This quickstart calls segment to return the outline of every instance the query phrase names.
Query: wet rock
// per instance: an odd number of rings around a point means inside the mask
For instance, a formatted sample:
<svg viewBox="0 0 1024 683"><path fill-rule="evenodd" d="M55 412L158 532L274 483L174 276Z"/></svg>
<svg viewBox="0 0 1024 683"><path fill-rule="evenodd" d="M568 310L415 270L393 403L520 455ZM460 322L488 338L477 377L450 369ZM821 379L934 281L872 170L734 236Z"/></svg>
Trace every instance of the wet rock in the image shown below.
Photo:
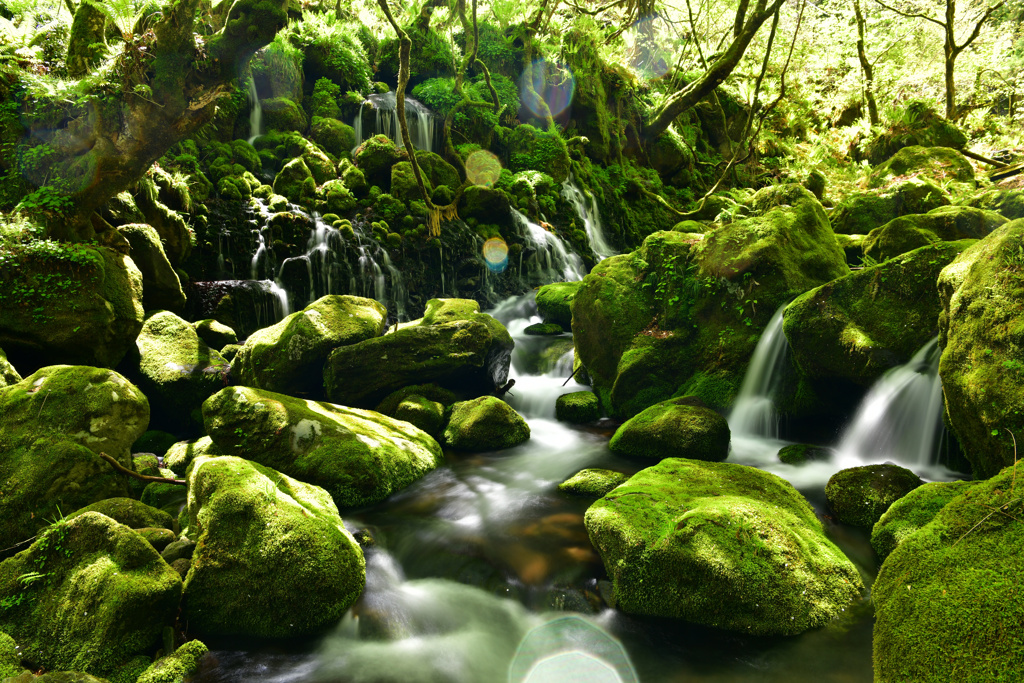
<svg viewBox="0 0 1024 683"><path fill-rule="evenodd" d="M601 498L621 484L627 481L631 477L623 473L611 470L591 468L582 470L557 486L560 491L574 495L595 499Z"/></svg>
<svg viewBox="0 0 1024 683"><path fill-rule="evenodd" d="M445 406L440 403L415 394L411 394L403 399L394 410L393 417L410 423L434 437L439 437L444 426Z"/></svg>
<svg viewBox="0 0 1024 683"><path fill-rule="evenodd" d="M234 367L241 384L286 394L316 397L322 395L324 364L332 350L376 338L385 331L386 309L374 300L346 295L329 295L319 299L305 308L290 315L280 322L256 332L249 337L235 359Z"/></svg>
<svg viewBox="0 0 1024 683"><path fill-rule="evenodd" d="M206 429L216 447L227 455L236 455L275 469L297 479L325 488L341 508L373 504L407 486L438 466L443 458L441 448L433 438L410 424L371 411L300 399L246 387L230 387L216 394L204 404L203 411Z"/></svg>
<svg viewBox="0 0 1024 683"><path fill-rule="evenodd" d="M999 214L970 207L949 206L935 209L926 214L916 214L897 218L868 234L862 245L864 255L878 263L921 247L941 241L953 241L982 238L1008 221Z"/></svg>
<svg viewBox="0 0 1024 683"><path fill-rule="evenodd" d="M189 528L198 541L184 588L185 613L191 629L203 634L279 638L311 635L332 627L361 593L365 579L365 563L359 546L346 529L330 496L325 490L293 479L270 468L235 457L206 457L194 462L189 475Z"/></svg>
<svg viewBox="0 0 1024 683"><path fill-rule="evenodd" d="M513 447L527 441L530 436L530 428L524 419L510 406L500 399L492 396L484 396L473 400L456 403L452 406L450 418L441 438L443 444L459 450L480 451L498 450Z"/></svg>
<svg viewBox="0 0 1024 683"><path fill-rule="evenodd" d="M162 657L155 662L137 679L136 683L184 683L199 670L199 661L208 653L208 648L200 640L191 640L178 647L172 654Z"/></svg>
<svg viewBox="0 0 1024 683"><path fill-rule="evenodd" d="M842 470L831 477L826 487L826 495L830 508L838 521L855 526L873 526L893 503L924 483L915 473L896 465L887 463L879 465L870 465Z"/></svg>
<svg viewBox="0 0 1024 683"><path fill-rule="evenodd" d="M729 456L730 430L725 418L706 406L697 397L683 397L662 402L649 407L628 420L616 431L609 443L609 448L614 452L632 457L654 460L661 460L665 458L687 458L711 461L723 461Z"/></svg>
<svg viewBox="0 0 1024 683"><path fill-rule="evenodd" d="M167 545L161 553L161 557L169 564L182 559L191 560L195 552L196 544L197 543L184 536L182 538Z"/></svg>
<svg viewBox="0 0 1024 683"><path fill-rule="evenodd" d="M536 323L528 326L524 329L524 334L535 336L556 336L562 334L563 330L562 326L556 323Z"/></svg>
<svg viewBox="0 0 1024 683"><path fill-rule="evenodd" d="M592 505L586 513L585 525L613 583L617 609L632 614L678 618L708 626L759 635L791 635L824 625L842 613L859 595L863 586L856 568L828 538L809 504L791 485L774 475L746 466L671 458L645 469Z"/></svg>
<svg viewBox="0 0 1024 683"><path fill-rule="evenodd" d="M932 521L947 504L978 482L967 481L937 482L926 483L914 489L892 504L873 527L871 537L871 544L880 558L884 560L900 544Z"/></svg>
<svg viewBox="0 0 1024 683"><path fill-rule="evenodd" d="M354 153L355 167L361 170L368 184L386 187L391 177L391 168L402 159L402 152L398 150L393 141L385 135L377 135L361 143Z"/></svg>
<svg viewBox="0 0 1024 683"><path fill-rule="evenodd" d="M0 599L10 606L0 612L0 628L20 643L23 660L34 668L83 671L107 677L136 655L147 653L158 644L164 627L174 622L182 589L181 579L139 534L99 513L90 512L52 526L43 533L29 549L0 564ZM20 578L32 573L45 573L45 579L27 583Z"/></svg>
<svg viewBox="0 0 1024 683"><path fill-rule="evenodd" d="M208 318L193 323L193 326L200 339L213 349L221 349L227 345L238 344L238 338L234 329L212 318Z"/></svg>
<svg viewBox="0 0 1024 683"><path fill-rule="evenodd" d="M796 465L802 465L808 462L822 462L831 460L832 456L831 449L813 445L805 444L791 444L780 449L778 456L779 461L785 464Z"/></svg>
<svg viewBox="0 0 1024 683"><path fill-rule="evenodd" d="M184 310L185 298L180 281L163 248L159 235L154 228L145 224L131 224L118 227L118 231L126 238L131 246L129 255L142 274L143 290L143 305L146 310L165 309L180 312Z"/></svg>
<svg viewBox="0 0 1024 683"><path fill-rule="evenodd" d="M537 290L536 299L538 311L545 323L556 323L566 330L571 329L572 316L571 304L582 283L578 282L565 282L546 285Z"/></svg>
<svg viewBox="0 0 1024 683"><path fill-rule="evenodd" d="M555 403L556 417L559 421L581 424L594 422L601 418L601 406L597 395L589 391L578 391L558 396Z"/></svg>
<svg viewBox="0 0 1024 683"><path fill-rule="evenodd" d="M291 203L302 204L311 200L315 192L315 182L309 168L300 156L287 163L275 177L273 187L274 193L285 196Z"/></svg>

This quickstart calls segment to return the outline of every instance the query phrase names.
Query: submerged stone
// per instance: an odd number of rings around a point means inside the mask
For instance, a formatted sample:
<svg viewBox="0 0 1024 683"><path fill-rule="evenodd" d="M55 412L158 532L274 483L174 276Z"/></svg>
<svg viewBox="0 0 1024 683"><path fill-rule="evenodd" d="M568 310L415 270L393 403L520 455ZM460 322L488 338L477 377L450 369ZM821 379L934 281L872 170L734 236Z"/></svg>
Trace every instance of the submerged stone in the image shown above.
<svg viewBox="0 0 1024 683"><path fill-rule="evenodd" d="M574 423L589 423L597 421L601 416L601 406L597 395L590 391L578 391L558 396L555 403L556 417L559 421Z"/></svg>
<svg viewBox="0 0 1024 683"><path fill-rule="evenodd" d="M588 468L579 472L557 486L560 491L574 495L596 499L604 496L612 490L629 479L629 475L616 471L604 469Z"/></svg>
<svg viewBox="0 0 1024 683"><path fill-rule="evenodd" d="M590 506L585 517L585 525L612 581L618 609L632 614L678 618L704 625L758 635L792 635L821 626L840 615L859 596L863 586L856 568L828 538L808 502L788 483L774 475L747 466L670 458L642 471Z"/></svg>

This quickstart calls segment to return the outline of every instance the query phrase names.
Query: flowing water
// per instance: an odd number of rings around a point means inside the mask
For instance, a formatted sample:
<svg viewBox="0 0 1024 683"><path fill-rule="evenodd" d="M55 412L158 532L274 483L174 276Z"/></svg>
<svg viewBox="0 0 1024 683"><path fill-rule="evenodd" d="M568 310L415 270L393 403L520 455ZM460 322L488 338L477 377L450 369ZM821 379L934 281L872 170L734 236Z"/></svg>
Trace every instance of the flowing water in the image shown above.
<svg viewBox="0 0 1024 683"><path fill-rule="evenodd" d="M571 251L560 237L552 231L533 221L517 210L512 208L513 221L523 234L528 246L524 253L528 252L525 263L519 267L523 279L532 287L560 281L579 281L586 275L586 269L578 255Z"/></svg>
<svg viewBox="0 0 1024 683"><path fill-rule="evenodd" d="M444 465L381 504L344 515L348 527L368 530L376 544L366 549L367 581L363 596L336 627L323 636L301 643L267 645L249 642L210 642L213 652L194 682L431 683L674 683L678 681L870 682L871 615L861 611L841 628L816 630L795 638L754 638L666 620L635 618L608 608L601 597L609 594L602 565L586 534L582 516L590 502L559 494L557 484L584 467L604 467L632 474L644 465L619 458L607 449L610 426L569 426L552 419L556 395L586 388L566 379L571 372L571 336L530 337L522 330L539 319L531 294L504 301L491 312L508 327L516 342L510 376L517 380L508 399L531 426L532 439L515 448L483 454L449 454ZM843 547L859 564L870 564L870 551L856 541Z"/></svg>
<svg viewBox="0 0 1024 683"><path fill-rule="evenodd" d="M591 193L587 196L571 177L562 183L562 196L571 203L582 221L596 259L599 261L614 255L618 253L608 242L604 232L596 197Z"/></svg>
<svg viewBox="0 0 1024 683"><path fill-rule="evenodd" d="M262 108L254 81L250 76L248 86L248 96L252 106L250 114L250 136L248 141L251 145L263 133L262 128Z"/></svg>
<svg viewBox="0 0 1024 683"><path fill-rule="evenodd" d="M393 92L370 95L362 104L353 125L356 136L356 146L376 134L384 134L394 141L399 148L404 147L397 112L397 95ZM417 150L437 151L440 142L438 138L441 132L440 122L437 116L427 107L413 98L406 96L405 101L406 119L412 144ZM364 128L364 111L368 106L373 113L373 131Z"/></svg>

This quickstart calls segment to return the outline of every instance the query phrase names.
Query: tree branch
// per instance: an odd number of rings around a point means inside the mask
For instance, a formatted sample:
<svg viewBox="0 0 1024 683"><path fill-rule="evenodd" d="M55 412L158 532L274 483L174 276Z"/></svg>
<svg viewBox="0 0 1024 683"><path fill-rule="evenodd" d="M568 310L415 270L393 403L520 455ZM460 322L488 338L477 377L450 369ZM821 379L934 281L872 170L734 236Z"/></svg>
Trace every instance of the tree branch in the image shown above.
<svg viewBox="0 0 1024 683"><path fill-rule="evenodd" d="M101 451L98 455L105 460L117 471L122 474L136 479L140 481L149 482L172 484L176 485L187 486L187 481L183 479L169 479L161 477L143 475L127 468L121 465L116 459Z"/></svg>
<svg viewBox="0 0 1024 683"><path fill-rule="evenodd" d="M922 13L908 13L891 6L879 0L875 0L876 3L887 9L907 18L921 18L933 23L945 29L947 25L946 23Z"/></svg>

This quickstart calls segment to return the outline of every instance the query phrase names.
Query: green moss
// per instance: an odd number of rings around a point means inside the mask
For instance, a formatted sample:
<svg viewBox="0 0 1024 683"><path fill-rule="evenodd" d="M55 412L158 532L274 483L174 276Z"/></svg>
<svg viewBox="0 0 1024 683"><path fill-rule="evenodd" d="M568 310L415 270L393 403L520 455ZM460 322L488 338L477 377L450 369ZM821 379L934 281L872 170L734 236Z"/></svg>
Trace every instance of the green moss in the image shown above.
<svg viewBox="0 0 1024 683"><path fill-rule="evenodd" d="M305 113L296 101L284 97L273 97L261 101L265 130L272 131L304 133L308 127L308 121Z"/></svg>
<svg viewBox="0 0 1024 683"><path fill-rule="evenodd" d="M545 322L557 323L565 329L570 329L572 320L571 303L581 285L581 282L553 283L539 288L536 295L537 310Z"/></svg>
<svg viewBox="0 0 1024 683"><path fill-rule="evenodd" d="M589 423L597 421L601 416L600 400L595 393L588 391L578 391L558 396L555 405L556 420L573 423Z"/></svg>
<svg viewBox="0 0 1024 683"><path fill-rule="evenodd" d="M873 526L892 504L923 483L914 473L904 468L891 464L881 464L844 469L832 476L826 486L826 496L830 507L837 520L855 526Z"/></svg>
<svg viewBox="0 0 1024 683"><path fill-rule="evenodd" d="M746 466L669 458L638 473L589 508L584 519L587 529L613 583L618 609L633 614L679 618L696 623L753 634L794 634L823 625L841 614L858 596L863 586L855 567L827 538L809 503L788 483L774 475Z"/></svg>
<svg viewBox="0 0 1024 683"><path fill-rule="evenodd" d="M141 674L135 683L183 683L198 671L200 661L208 651L207 647L199 640L191 640L177 648L173 653L162 658L155 662Z"/></svg>
<svg viewBox="0 0 1024 683"><path fill-rule="evenodd" d="M215 447L225 454L240 456L326 489L341 508L373 504L407 486L440 464L443 452L433 438L409 424L374 412L325 403L304 400L246 387L225 388L207 400L203 407L204 423Z"/></svg>
<svg viewBox="0 0 1024 683"><path fill-rule="evenodd" d="M552 177L557 184L567 179L570 169L570 162L566 143L557 132L546 132L539 130L528 124L523 124L511 129L499 128L499 145L507 162L507 166L513 173L528 170L542 169Z"/></svg>
<svg viewBox="0 0 1024 683"><path fill-rule="evenodd" d="M558 490L572 495L595 499L601 498L618 486L628 480L629 476L620 472L604 469L583 469L559 485Z"/></svg>
<svg viewBox="0 0 1024 683"><path fill-rule="evenodd" d="M852 150L855 160L866 159L872 164L879 164L891 157L904 147L915 145L927 147L948 147L961 150L967 143L967 137L956 125L937 114L932 104L923 100L910 100L893 118L885 123L883 128L872 132L872 136L858 142Z"/></svg>
<svg viewBox="0 0 1024 683"><path fill-rule="evenodd" d="M179 476L184 476L188 467L194 459L202 456L219 454L213 445L212 439L207 435L195 441L181 441L174 444L166 451L164 458L165 465Z"/></svg>
<svg viewBox="0 0 1024 683"><path fill-rule="evenodd" d="M931 181L920 178L913 178L894 185L883 193L873 192L857 193L850 196L835 209L831 216L831 225L836 234L868 234L873 230L900 216L926 213L936 208L950 204L949 194Z"/></svg>
<svg viewBox="0 0 1024 683"><path fill-rule="evenodd" d="M86 671L102 676L109 675L136 655L150 651L160 639L163 628L174 620L182 588L181 579L142 537L100 513L91 512L49 527L27 550L0 565L0 626L21 645L23 659L34 668ZM38 574L39 578L26 582L24 576Z"/></svg>
<svg viewBox="0 0 1024 683"><path fill-rule="evenodd" d="M304 636L324 631L334 625L364 589L365 564L361 550L345 527L329 494L321 488L295 480L267 467L235 457L205 457L194 462L189 473L188 530L196 539L196 547L184 588L184 611L191 630L204 634L278 638Z"/></svg>
<svg viewBox="0 0 1024 683"><path fill-rule="evenodd" d="M864 255L875 262L882 262L890 258L939 241L953 241L982 238L1008 221L1001 214L969 207L949 206L935 209L926 214L916 214L897 218L882 226L871 231L862 243Z"/></svg>
<svg viewBox="0 0 1024 683"><path fill-rule="evenodd" d="M949 502L919 531L905 538L886 559L872 588L876 616L873 637L874 680L884 683L900 681L1014 681L1024 665L1024 634L1018 626L1024 621L1024 602L1019 599L1020 586L1016 579L1024 569L1024 559L1018 550L1024 542L1024 525L1019 521L1024 510L1014 484L1023 474L1008 467L989 480L978 482Z"/></svg>
<svg viewBox="0 0 1024 683"><path fill-rule="evenodd" d="M355 165L363 174L367 183L374 185L386 185L390 179L392 166L402 159L402 152L398 150L393 141L385 135L377 135L361 143L354 153L353 158Z"/></svg>
<svg viewBox="0 0 1024 683"><path fill-rule="evenodd" d="M352 126L333 118L314 116L311 123L310 137L313 141L327 152L339 158L349 155L356 143L355 132Z"/></svg>
<svg viewBox="0 0 1024 683"><path fill-rule="evenodd" d="M89 512L97 512L133 529L158 527L166 529L173 529L173 518L163 511L136 500L121 497L106 499L89 505L66 516L68 520Z"/></svg>
<svg viewBox="0 0 1024 683"><path fill-rule="evenodd" d="M948 503L977 483L972 481L959 481L955 482L932 482L921 485L893 503L873 526L871 537L871 544L880 558L884 560L903 542L931 522Z"/></svg>
<svg viewBox="0 0 1024 683"><path fill-rule="evenodd" d="M444 425L445 408L443 404L415 394L409 394L395 408L393 415L396 419L408 422L434 437L438 437Z"/></svg>
<svg viewBox="0 0 1024 683"><path fill-rule="evenodd" d="M893 179L911 175L924 176L940 184L957 183L964 183L973 189L975 181L975 176L973 167L965 156L957 150L947 147L924 147L915 145L902 148L896 154L873 170L869 180L869 187L878 187L890 184Z"/></svg>
<svg viewBox="0 0 1024 683"><path fill-rule="evenodd" d="M346 214L355 209L358 202L341 179L334 179L327 182L317 189L317 205L321 211L337 214Z"/></svg>
<svg viewBox="0 0 1024 683"><path fill-rule="evenodd" d="M730 431L725 419L693 397L683 397L670 400L650 406L625 422L615 433L609 443L609 448L614 452L633 457L656 460L673 457L715 461L725 460L729 453Z"/></svg>
<svg viewBox="0 0 1024 683"><path fill-rule="evenodd" d="M14 640L4 632L0 631L0 676L5 678L20 675L24 670L20 663L21 657L18 648Z"/></svg>
<svg viewBox="0 0 1024 683"><path fill-rule="evenodd" d="M284 196L294 203L301 204L312 199L307 187L307 181L313 181L312 173L301 157L288 162L276 176L273 184L274 192Z"/></svg>
<svg viewBox="0 0 1024 683"><path fill-rule="evenodd" d="M460 450L477 451L490 451L514 447L528 440L530 436L530 428L524 419L504 401L493 396L484 396L476 399L456 403L451 407L449 420L441 438L443 445Z"/></svg>
<svg viewBox="0 0 1024 683"><path fill-rule="evenodd" d="M524 334L534 336L544 336L559 335L564 332L563 327L557 323L536 323L528 326L524 329Z"/></svg>
<svg viewBox="0 0 1024 683"><path fill-rule="evenodd" d="M239 341L236 332L230 327L212 318L196 321L192 325L200 339L212 349L219 349L229 344L235 344Z"/></svg>
<svg viewBox="0 0 1024 683"><path fill-rule="evenodd" d="M406 398L419 396L433 402L439 403L446 407L460 400L459 396L454 392L434 384L426 384L424 385L412 385L404 387L387 396L375 409L376 412L394 417L398 407Z"/></svg>
<svg viewBox="0 0 1024 683"><path fill-rule="evenodd" d="M780 449L778 456L780 462L791 465L802 465L814 461L827 461L831 459L832 455L831 449L813 445L805 444L791 444Z"/></svg>
<svg viewBox="0 0 1024 683"><path fill-rule="evenodd" d="M412 41L410 64L409 88L429 78L453 75L456 63L456 58L448 41L431 27L424 31L415 25L408 25L403 28ZM397 81L399 63L398 54L399 40L395 37L390 35L381 42L379 49L377 77L393 86Z"/></svg>

